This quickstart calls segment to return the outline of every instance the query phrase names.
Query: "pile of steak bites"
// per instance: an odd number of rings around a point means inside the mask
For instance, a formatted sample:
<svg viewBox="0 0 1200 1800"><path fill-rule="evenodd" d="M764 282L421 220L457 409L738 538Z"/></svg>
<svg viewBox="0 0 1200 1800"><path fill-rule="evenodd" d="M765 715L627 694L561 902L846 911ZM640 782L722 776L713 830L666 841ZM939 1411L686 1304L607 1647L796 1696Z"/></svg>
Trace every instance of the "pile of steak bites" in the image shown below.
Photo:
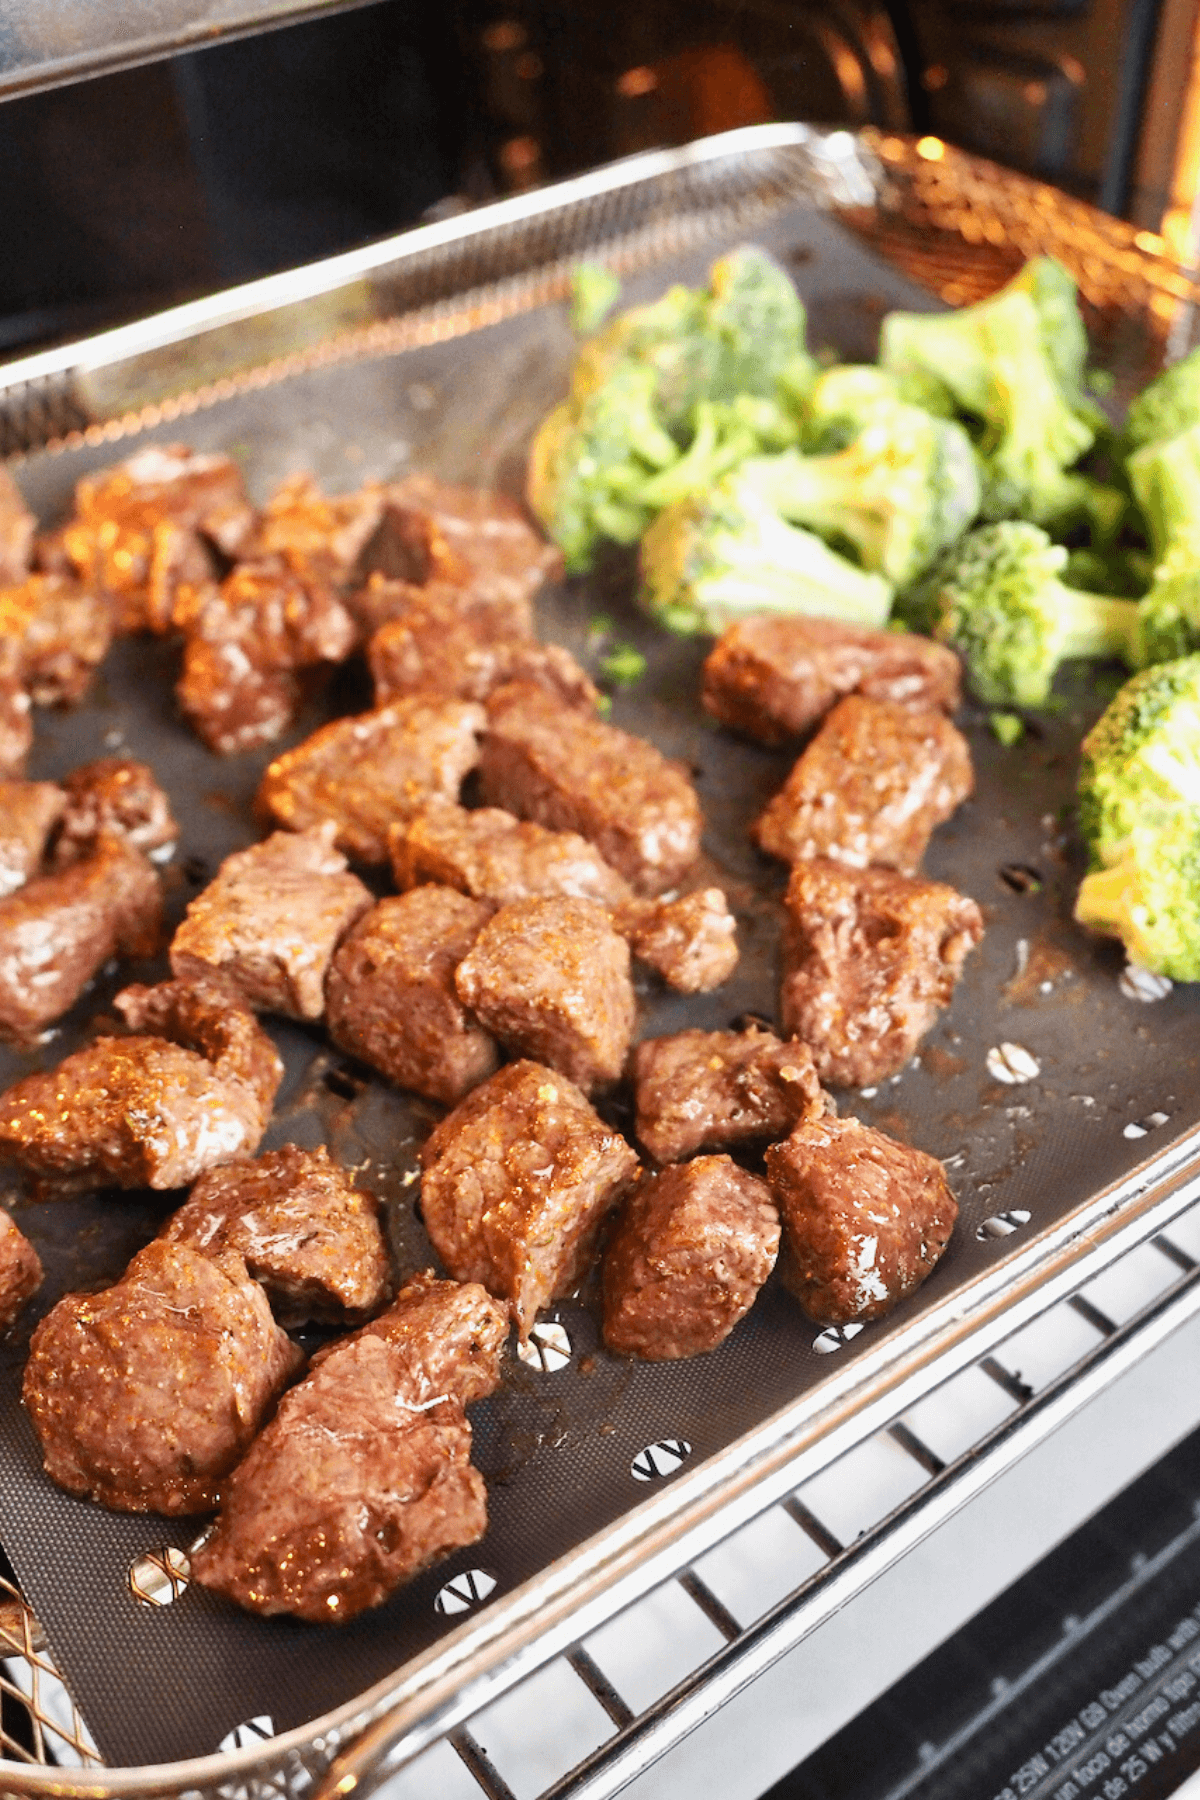
<svg viewBox="0 0 1200 1800"><path fill-rule="evenodd" d="M13 485L0 489L0 769L0 1030L29 1040L73 1005L112 956L152 954L162 925L159 871L177 833L167 796L145 764L106 758L57 783L22 779L34 706L77 702L116 632L176 632L182 645L178 706L215 754L271 743L321 672L361 649L376 686L372 710L334 720L269 764L257 795L263 838L229 857L189 907L169 946L170 979L117 994L118 1025L0 1095L0 1150L41 1198L74 1188L150 1188L179 1194L180 1207L111 1288L63 1297L34 1330L24 1392L50 1476L69 1491L121 1510L217 1516L193 1567L198 1580L252 1610L338 1622L376 1604L432 1559L483 1534L488 1513L465 1407L493 1390L511 1326L527 1338L541 1309L600 1267L604 1339L612 1352L658 1360L711 1352L744 1317L775 1264L809 1319L828 1325L876 1319L925 1278L947 1243L957 1211L939 1163L837 1111L823 1085L859 1087L898 1071L946 1003L983 925L975 903L917 872L928 837L972 788L968 751L948 716L958 701L958 662L928 641L801 618L752 619L727 631L706 662L702 703L727 728L800 751L792 775L750 829L763 852L792 864L784 905L781 1030L685 1031L638 1041L634 960L678 993L709 992L738 962L735 922L720 888L695 884L703 814L688 772L607 720L591 679L564 648L536 640L530 602L558 561L509 500L416 477L331 500L298 476L256 510L229 459L155 447L78 486L74 518L41 538ZM448 1109L423 1146L422 1216L446 1275L417 1271L396 1292L377 1203L321 1150L258 1151L283 1070L260 1014L302 1020L388 1080ZM0 1329L9 1327L41 1279L35 1250L0 1212ZM635 1146L596 1109L623 1081L633 1089ZM340 1332L306 1363L289 1331L314 1320Z"/></svg>

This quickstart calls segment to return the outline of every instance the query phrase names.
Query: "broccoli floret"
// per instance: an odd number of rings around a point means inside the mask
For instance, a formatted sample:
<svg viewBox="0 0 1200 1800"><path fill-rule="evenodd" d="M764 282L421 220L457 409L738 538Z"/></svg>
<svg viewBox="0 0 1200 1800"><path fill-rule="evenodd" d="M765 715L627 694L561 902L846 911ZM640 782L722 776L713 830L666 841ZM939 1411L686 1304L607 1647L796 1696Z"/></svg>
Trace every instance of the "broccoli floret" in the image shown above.
<svg viewBox="0 0 1200 1800"><path fill-rule="evenodd" d="M831 455L806 457L796 452L747 460L743 473L758 484L766 502L789 521L851 543L865 568L883 573L894 584L906 584L918 578L946 545L954 541L974 518L979 504L978 468L970 442L958 424L933 418L919 409L894 402L876 411L851 445Z"/></svg>
<svg viewBox="0 0 1200 1800"><path fill-rule="evenodd" d="M1172 437L1200 423L1200 347L1158 375L1130 404L1125 423L1124 436L1126 445L1131 452Z"/></svg>
<svg viewBox="0 0 1200 1800"><path fill-rule="evenodd" d="M1142 509L1156 556L1161 560L1175 536L1200 525L1200 423L1171 437L1148 444L1128 458L1126 468L1133 491Z"/></svg>
<svg viewBox="0 0 1200 1800"><path fill-rule="evenodd" d="M836 366L817 375L807 398L804 433L805 448L815 452L830 452L845 448L879 412L895 406L901 399L901 382L897 377L873 365L848 364Z"/></svg>
<svg viewBox="0 0 1200 1800"><path fill-rule="evenodd" d="M1037 310L1042 346L1062 389L1074 400L1085 396L1085 376L1089 345L1086 330L1079 308L1076 282L1065 267L1053 257L1041 256L1029 260L1003 291L1028 292Z"/></svg>
<svg viewBox="0 0 1200 1800"><path fill-rule="evenodd" d="M982 516L991 520L1019 516L1039 521L1052 519L1061 508L1060 476L1093 445L1097 429L1082 395L1063 382L1058 370L1074 367L1068 334L1050 311L1044 318L1031 288L1011 284L990 299L948 314L889 314L882 323L880 364L899 375L918 373L947 387L960 411L974 422L983 472Z"/></svg>
<svg viewBox="0 0 1200 1800"><path fill-rule="evenodd" d="M1085 876L1076 899L1075 918L1086 926L1121 939L1132 962L1177 981L1200 981L1200 814L1182 809L1160 827L1135 827L1116 863Z"/></svg>
<svg viewBox="0 0 1200 1800"><path fill-rule="evenodd" d="M1121 861L1136 830L1159 831L1181 810L1200 817L1200 653L1150 667L1127 681L1083 742L1079 788L1079 818L1095 868L1112 868Z"/></svg>
<svg viewBox="0 0 1200 1800"><path fill-rule="evenodd" d="M797 291L783 269L765 251L745 245L713 263L709 276L711 299L708 326L718 346L714 380L708 398L731 401L739 394L774 397L781 375L805 345L806 313Z"/></svg>
<svg viewBox="0 0 1200 1800"><path fill-rule="evenodd" d="M928 630L962 654L971 688L986 705L1044 706L1059 664L1071 656L1128 656L1137 618L1137 603L1068 588L1060 579L1068 553L1036 525L1007 520L972 531L942 560L920 597Z"/></svg>
<svg viewBox="0 0 1200 1800"><path fill-rule="evenodd" d="M600 263L584 262L576 265L571 274L571 327L579 336L588 336L595 332L620 296L622 284L619 277Z"/></svg>
<svg viewBox="0 0 1200 1800"><path fill-rule="evenodd" d="M679 633L719 633L735 620L760 612L807 613L879 628L887 620L892 590L887 580L857 568L812 533L786 523L763 498L759 484L738 469L707 495L695 495L663 511L644 536L641 547L641 604L663 625Z"/></svg>
<svg viewBox="0 0 1200 1800"><path fill-rule="evenodd" d="M1183 657L1200 649L1200 525L1179 532L1172 540L1161 562L1154 569L1152 583L1139 607L1134 662L1138 669Z"/></svg>

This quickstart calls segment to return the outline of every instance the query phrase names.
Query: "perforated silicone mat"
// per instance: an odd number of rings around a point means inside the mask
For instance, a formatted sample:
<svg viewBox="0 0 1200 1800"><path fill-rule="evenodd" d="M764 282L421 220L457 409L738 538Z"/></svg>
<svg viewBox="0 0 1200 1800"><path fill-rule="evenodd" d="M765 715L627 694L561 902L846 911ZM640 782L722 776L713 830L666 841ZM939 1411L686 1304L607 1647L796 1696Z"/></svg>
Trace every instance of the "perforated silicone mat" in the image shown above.
<svg viewBox="0 0 1200 1800"><path fill-rule="evenodd" d="M641 1365L606 1356L586 1297L556 1309L572 1347L567 1368L537 1371L512 1358L501 1392L474 1410L477 1460L490 1485L488 1535L338 1633L248 1618L192 1587L167 1608L137 1604L128 1585L131 1565L145 1552L188 1544L201 1525L115 1516L64 1496L41 1474L34 1438L16 1399L29 1329L65 1289L115 1277L168 1211L169 1200L116 1193L35 1206L0 1188L47 1263L47 1285L0 1351L0 1538L107 1761L126 1767L210 1752L242 1721L266 1715L278 1730L302 1724L352 1697L431 1643L454 1621L434 1601L456 1574L482 1569L502 1593L636 1504L646 1491L633 1470L642 1449L671 1439L702 1459L820 1382L840 1364L1005 1253L1005 1240L975 1236L984 1219L1007 1210L1030 1213L1021 1241L1139 1162L1149 1145L1124 1127L1165 1114L1152 1145L1200 1119L1198 1001L1190 989L1142 1006L1119 990L1120 953L1088 940L1069 921L1081 859L1069 820L1079 737L1103 700L1083 671L1060 711L1017 748L1001 749L981 715L966 715L979 792L935 838L926 867L981 901L989 928L953 1003L912 1065L876 1093L845 1096L846 1107L948 1161L963 1216L945 1258L921 1295L829 1356L814 1350L815 1329L774 1282L718 1353L677 1365ZM518 493L531 426L562 391L572 346L562 309L541 309L429 349L313 372L208 408L157 436L233 453L260 499L287 473L310 468L331 492L417 468ZM702 718L696 699L704 645L660 635L634 610L630 563L617 559L595 578L564 584L544 597L542 629L595 665L597 615L647 656L646 676L614 699L613 717L693 765L706 814L705 875L725 886L738 917L743 961L725 989L694 1000L643 990L640 1035L776 1012L779 870L751 850L745 826L788 771L789 757L735 741ZM40 716L31 774L57 777L83 759L118 750L150 760L170 793L183 835L168 877L172 920L228 853L257 836L247 809L267 754L218 761L176 716L171 693L178 652L172 645L137 639L117 645L83 710ZM289 1070L266 1143L324 1141L386 1199L399 1274L432 1260L414 1209L415 1148L434 1114L330 1053L319 1032L270 1023ZM810 342L867 357L884 308L932 304L826 215L793 204L754 235L791 267L810 309ZM64 514L76 478L128 451L125 445L33 457L17 475L45 523ZM0 1051L0 1081L52 1063L72 1047L121 983L154 976L159 965L105 974L55 1036L31 1054ZM700 280L717 241L639 276L628 297L649 297L670 280ZM364 677L349 670L295 728L293 742L330 714L368 703ZM1025 1047L1041 1067L1037 1079L1015 1087L991 1078L986 1052L1005 1041Z"/></svg>

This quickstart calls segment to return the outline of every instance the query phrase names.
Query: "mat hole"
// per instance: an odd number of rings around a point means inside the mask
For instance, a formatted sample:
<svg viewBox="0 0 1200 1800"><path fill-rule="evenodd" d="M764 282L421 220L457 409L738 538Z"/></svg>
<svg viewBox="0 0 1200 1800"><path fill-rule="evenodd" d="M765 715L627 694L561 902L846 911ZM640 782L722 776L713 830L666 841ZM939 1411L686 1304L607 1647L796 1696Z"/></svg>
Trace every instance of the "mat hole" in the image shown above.
<svg viewBox="0 0 1200 1800"><path fill-rule="evenodd" d="M827 1355L836 1352L861 1332L863 1328L862 1323L851 1323L844 1325L827 1327L813 1341L813 1348L818 1354Z"/></svg>
<svg viewBox="0 0 1200 1800"><path fill-rule="evenodd" d="M1125 997L1146 1004L1159 1002L1172 992L1173 984L1170 978L1147 970L1131 962L1122 971L1118 981L1119 989Z"/></svg>
<svg viewBox="0 0 1200 1800"><path fill-rule="evenodd" d="M138 1603L149 1606L164 1607L173 1603L188 1587L191 1577L190 1561L184 1551L172 1546L165 1546L139 1557L131 1566L128 1579L131 1594Z"/></svg>
<svg viewBox="0 0 1200 1800"><path fill-rule="evenodd" d="M1156 1110L1139 1120L1127 1123L1123 1129L1123 1136L1130 1140L1140 1139L1168 1122L1169 1115Z"/></svg>
<svg viewBox="0 0 1200 1800"><path fill-rule="evenodd" d="M251 1747L276 1735L273 1719L270 1715L259 1715L237 1726L222 1739L218 1747L220 1752L227 1753Z"/></svg>
<svg viewBox="0 0 1200 1800"><path fill-rule="evenodd" d="M568 1334L561 1324L552 1321L534 1324L527 1341L518 1345L518 1357L528 1366L540 1372L555 1373L568 1366L571 1360L572 1348Z"/></svg>
<svg viewBox="0 0 1200 1800"><path fill-rule="evenodd" d="M441 1588L435 1598L435 1610L444 1615L458 1614L466 1611L486 1600L498 1585L496 1579L484 1569L470 1569L454 1577Z"/></svg>
<svg viewBox="0 0 1200 1800"><path fill-rule="evenodd" d="M322 1083L326 1090L338 1097L347 1100L355 1100L366 1084L345 1070L337 1068L330 1068L322 1075Z"/></svg>
<svg viewBox="0 0 1200 1800"><path fill-rule="evenodd" d="M1028 1210L1014 1209L989 1217L977 1229L975 1235L978 1240L1001 1239L1013 1233L1029 1222L1031 1215Z"/></svg>
<svg viewBox="0 0 1200 1800"><path fill-rule="evenodd" d="M691 1445L684 1439L663 1439L644 1448L632 1461L630 1471L634 1479L644 1482L659 1479L664 1479L674 1474L691 1452Z"/></svg>
<svg viewBox="0 0 1200 1800"><path fill-rule="evenodd" d="M1044 885L1044 879L1040 871L1033 865L1015 862L1000 865L998 872L999 880L1013 892L1019 894L1037 894Z"/></svg>

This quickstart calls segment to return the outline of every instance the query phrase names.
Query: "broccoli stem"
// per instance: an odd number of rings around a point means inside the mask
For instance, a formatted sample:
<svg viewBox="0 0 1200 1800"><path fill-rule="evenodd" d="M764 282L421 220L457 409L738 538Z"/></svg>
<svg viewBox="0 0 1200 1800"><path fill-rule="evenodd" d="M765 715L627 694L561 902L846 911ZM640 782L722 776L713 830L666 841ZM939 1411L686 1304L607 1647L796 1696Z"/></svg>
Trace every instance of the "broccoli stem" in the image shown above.
<svg viewBox="0 0 1200 1800"><path fill-rule="evenodd" d="M1060 607L1058 618L1062 631L1060 656L1064 660L1077 657L1119 658L1132 666L1138 616L1137 601L1094 594L1062 585L1060 591Z"/></svg>

